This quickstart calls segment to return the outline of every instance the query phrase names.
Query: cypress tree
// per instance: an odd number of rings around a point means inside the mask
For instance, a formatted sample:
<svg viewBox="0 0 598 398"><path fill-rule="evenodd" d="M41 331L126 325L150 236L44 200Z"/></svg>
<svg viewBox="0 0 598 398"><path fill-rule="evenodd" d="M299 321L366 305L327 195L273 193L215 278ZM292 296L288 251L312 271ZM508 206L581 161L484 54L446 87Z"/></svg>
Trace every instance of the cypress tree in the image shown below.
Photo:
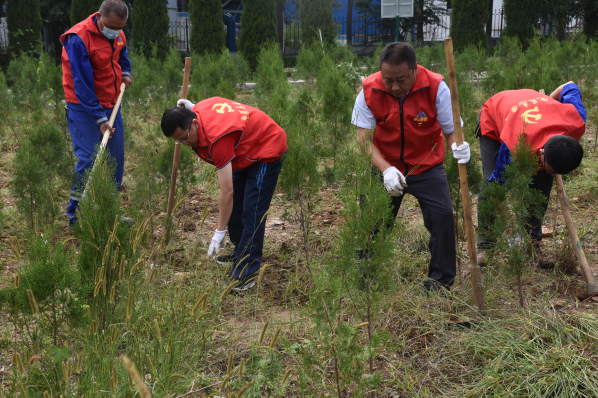
<svg viewBox="0 0 598 398"><path fill-rule="evenodd" d="M192 26L190 44L192 51L204 56L206 53L215 54L220 54L225 45L225 32L223 28L222 9L222 4L221 0L190 0L189 5L189 15Z"/></svg>
<svg viewBox="0 0 598 398"><path fill-rule="evenodd" d="M41 40L42 23L40 11L40 4L39 0L11 0L7 1L6 14L9 44L8 49L8 53L15 56L22 52L26 54L33 54L37 52L39 44Z"/></svg>
<svg viewBox="0 0 598 398"><path fill-rule="evenodd" d="M584 34L590 38L595 37L598 33L598 2L591 0L583 0L582 3L585 22L584 29Z"/></svg>
<svg viewBox="0 0 598 398"><path fill-rule="evenodd" d="M167 56L169 49L167 34L170 24L165 0L145 0L136 3L132 10L132 23L133 27L132 34L136 48L148 58L152 53L152 46L155 45L157 49L157 54L158 58L163 59Z"/></svg>
<svg viewBox="0 0 598 398"><path fill-rule="evenodd" d="M103 1L104 0L71 0L71 13L70 18L72 26L84 20L89 16L94 13L98 11Z"/></svg>
<svg viewBox="0 0 598 398"><path fill-rule="evenodd" d="M239 49L242 55L247 61L252 71L257 67L259 54L262 46L267 43L276 41L276 9L275 0L245 0L243 3L243 9L241 17L241 34L240 38Z"/></svg>
<svg viewBox="0 0 598 398"><path fill-rule="evenodd" d="M487 0L452 0L452 7L450 35L453 40L454 50L461 51L469 45L476 45L486 43L485 26L485 16L487 12Z"/></svg>
<svg viewBox="0 0 598 398"><path fill-rule="evenodd" d="M502 35L508 37L518 37L524 49L529 45L529 41L535 34L536 26L539 21L542 9L542 0L533 0L521 2L517 0L504 0L504 11L506 26Z"/></svg>
<svg viewBox="0 0 598 398"><path fill-rule="evenodd" d="M332 0L300 0L300 19L301 39L303 43L308 43L312 41L320 41L319 31L321 30L322 38L324 43L332 44L336 41L337 27L333 19L332 6Z"/></svg>

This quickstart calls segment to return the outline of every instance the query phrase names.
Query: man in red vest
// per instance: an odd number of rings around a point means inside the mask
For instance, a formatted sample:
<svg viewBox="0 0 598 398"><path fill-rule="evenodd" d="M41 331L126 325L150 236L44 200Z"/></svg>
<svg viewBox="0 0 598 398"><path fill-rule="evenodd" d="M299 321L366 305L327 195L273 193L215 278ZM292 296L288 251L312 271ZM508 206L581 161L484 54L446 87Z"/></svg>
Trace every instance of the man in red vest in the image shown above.
<svg viewBox="0 0 598 398"><path fill-rule="evenodd" d="M282 165L282 157L287 149L286 133L272 119L259 109L220 97L213 97L194 104L186 100L179 100L178 104L185 106L166 109L161 122L161 127L165 136L174 139L177 143L190 146L202 160L216 166L218 179L220 187L218 225L207 254L211 256L219 253L228 226L229 237L235 248L232 254L216 257L218 263L232 266L231 277L239 281L234 291L245 291L255 286L255 277L261 265L266 217Z"/></svg>
<svg viewBox="0 0 598 398"><path fill-rule="evenodd" d="M554 263L540 251L539 243L542 239L542 218L546 211L555 174L567 174L578 167L583 157L583 149L578 141L585 132L586 111L583 104L580 90L575 83L569 82L560 86L548 96L529 89L503 91L490 98L484 105L480 114L480 123L475 136L479 137L484 179L490 182L497 180L502 181L501 174L505 167L509 163L520 133L524 130L527 142L535 149L539 157L538 171L533 177L530 187L541 191L546 200L543 204L536 204L540 217L534 216L527 221L526 226L534 244L538 268L549 269L554 267ZM493 240L489 232L489 226L495 221L493 216L478 213L479 236L478 241L479 252L478 264L484 267L487 263L487 250L492 248ZM482 192L478 200L479 205L485 200Z"/></svg>
<svg viewBox="0 0 598 398"><path fill-rule="evenodd" d="M357 98L353 112L353 122L358 128L360 144L366 147L372 163L381 174L385 187L392 197L391 201L393 220L397 215L404 193L410 193L418 199L422 212L425 226L431 235L429 245L431 256L428 278L423 284L427 290L436 291L442 288L450 289L456 275L456 247L452 204L446 175L443 165L445 157L444 138L460 163L467 163L470 157L469 145L465 142L459 147L455 143L452 110L449 90L442 75L434 73L417 64L414 50L408 43L396 42L386 46L380 54L379 65L380 71L363 80L363 89Z"/></svg>
<svg viewBox="0 0 598 398"><path fill-rule="evenodd" d="M62 35L60 39L63 44L62 59L63 81L68 113L68 124L73 143L74 152L78 159L75 169L69 204L67 208L70 229L77 221L76 214L82 191L82 181L86 170L92 167L96 144L99 145L105 131L110 131L111 136L107 145L108 151L116 161L115 181L120 189L124 168L124 132L122 118L119 110L112 129L108 122L120 91L121 81L127 88L131 81L130 74L131 66L128 56L125 36L122 30L128 18L128 7L120 0L106 0L101 4L100 10L74 26Z"/></svg>

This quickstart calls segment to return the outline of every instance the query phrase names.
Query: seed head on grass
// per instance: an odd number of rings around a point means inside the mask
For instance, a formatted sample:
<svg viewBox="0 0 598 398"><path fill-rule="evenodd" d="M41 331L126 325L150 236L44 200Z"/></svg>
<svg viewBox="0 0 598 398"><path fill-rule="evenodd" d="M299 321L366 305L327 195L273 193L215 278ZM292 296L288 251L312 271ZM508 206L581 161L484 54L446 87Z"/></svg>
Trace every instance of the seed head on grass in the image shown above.
<svg viewBox="0 0 598 398"><path fill-rule="evenodd" d="M291 374L292 370L290 369L288 369L282 379L280 385L281 388L285 386L284 385L287 380Z"/></svg>
<svg viewBox="0 0 598 398"><path fill-rule="evenodd" d="M233 355L232 351L229 355L229 358L227 368L227 373L228 377L230 377L232 376L233 366Z"/></svg>
<svg viewBox="0 0 598 398"><path fill-rule="evenodd" d="M189 378L185 375L178 373L174 373L169 377L172 379L176 378L179 379L187 379Z"/></svg>
<svg viewBox="0 0 598 398"><path fill-rule="evenodd" d="M233 288L239 284L239 281L237 280L232 281L223 292L220 297L220 302L223 302L226 297L230 292Z"/></svg>
<svg viewBox="0 0 598 398"><path fill-rule="evenodd" d="M19 274L15 274L14 279L14 287L17 288L18 288L20 282L20 278Z"/></svg>
<svg viewBox="0 0 598 398"><path fill-rule="evenodd" d="M261 345L263 342L267 328L269 324L269 319L264 325L261 332L258 342L258 345Z"/></svg>
<svg viewBox="0 0 598 398"><path fill-rule="evenodd" d="M27 294L29 302L32 312L34 315L38 315L39 313L39 311L38 306L33 293L29 288L27 291Z"/></svg>
<svg viewBox="0 0 598 398"><path fill-rule="evenodd" d="M22 382L18 382L17 386L18 386L19 391L22 397L27 398L28 398L28 394L26 389Z"/></svg>
<svg viewBox="0 0 598 398"><path fill-rule="evenodd" d="M126 368L130 378L134 383L137 388L141 398L151 398L151 394L149 392L138 371L134 364L127 355L123 355L121 358L125 367Z"/></svg>
<svg viewBox="0 0 598 398"><path fill-rule="evenodd" d="M274 349L274 347L281 331L281 327L279 327L276 331L274 337L273 337L269 347L272 349Z"/></svg>
<svg viewBox="0 0 598 398"><path fill-rule="evenodd" d="M241 398L254 383L253 381L244 385L239 391L236 396L236 398Z"/></svg>
<svg viewBox="0 0 598 398"><path fill-rule="evenodd" d="M155 317L153 321L155 332L156 332L156 336L160 344L162 341L162 337L160 327L157 319Z"/></svg>
<svg viewBox="0 0 598 398"><path fill-rule="evenodd" d="M156 375L156 371L150 356L148 355L150 354L146 354L146 359L148 364L148 368L149 368L151 374L154 376Z"/></svg>
<svg viewBox="0 0 598 398"><path fill-rule="evenodd" d="M245 360L246 359L242 358L239 365L238 374L239 382L242 378L242 377L244 369L244 364Z"/></svg>
<svg viewBox="0 0 598 398"><path fill-rule="evenodd" d="M18 371L21 377L23 377L25 373L25 367L20 354L19 353L15 353L13 356L13 363L16 363Z"/></svg>

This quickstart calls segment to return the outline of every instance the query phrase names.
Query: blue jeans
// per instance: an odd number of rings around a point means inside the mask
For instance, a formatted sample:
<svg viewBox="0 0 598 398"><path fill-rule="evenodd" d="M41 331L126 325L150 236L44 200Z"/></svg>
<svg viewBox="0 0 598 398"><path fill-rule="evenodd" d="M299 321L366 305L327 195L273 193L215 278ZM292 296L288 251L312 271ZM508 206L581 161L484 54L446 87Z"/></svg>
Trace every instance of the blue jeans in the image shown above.
<svg viewBox="0 0 598 398"><path fill-rule="evenodd" d="M275 190L282 164L282 158L275 162L269 163L257 163L245 169L233 171L233 207L228 226L229 238L235 246L235 259L231 272L233 278L239 280L245 280L252 277L259 270L262 258L266 219L265 215L268 210Z"/></svg>
<svg viewBox="0 0 598 398"><path fill-rule="evenodd" d="M96 123L88 113L74 105L69 104L68 115L68 127L72 138L74 153L77 157L78 161L73 174L73 183L71 189L70 200L67 209L67 217L70 219L76 216L76 210L81 199L81 188L85 175L85 171L93 166L93 157L96 151L96 145L100 144L102 139L102 135ZM108 140L107 149L111 156L115 158L117 166L115 176L118 190L122 182L124 167L124 129L122 117L119 110L113 126L116 130L112 137ZM113 109L106 109L106 117L110 118Z"/></svg>

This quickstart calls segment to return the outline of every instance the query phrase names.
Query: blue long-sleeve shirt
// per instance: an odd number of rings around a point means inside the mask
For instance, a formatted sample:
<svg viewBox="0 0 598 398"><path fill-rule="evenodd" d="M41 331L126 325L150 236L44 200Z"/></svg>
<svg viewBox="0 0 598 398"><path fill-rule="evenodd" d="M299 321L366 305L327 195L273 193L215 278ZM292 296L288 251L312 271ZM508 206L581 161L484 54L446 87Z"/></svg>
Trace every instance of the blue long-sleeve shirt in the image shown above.
<svg viewBox="0 0 598 398"><path fill-rule="evenodd" d="M582 100L582 96L578 86L572 82L564 86L559 97L559 102L566 104L570 104L574 105L580 116L585 123L587 119L587 114ZM497 180L502 184L504 183L501 176L507 164L509 164L512 156L511 152L505 143L502 143L501 147L500 147L496 163L496 167L488 181L491 182Z"/></svg>
<svg viewBox="0 0 598 398"><path fill-rule="evenodd" d="M80 104L68 103L69 108L78 108L83 110L90 114L98 126L108 121L105 110L101 106L98 98L95 93L94 74L87 49L79 36L72 34L65 37L64 46L69 59L75 92ZM119 60L118 62L122 70L122 76L130 77L131 67L131 63L128 57L128 52L126 44L120 51ZM114 40L109 40L114 52ZM97 20L94 16L94 22L97 26Z"/></svg>

